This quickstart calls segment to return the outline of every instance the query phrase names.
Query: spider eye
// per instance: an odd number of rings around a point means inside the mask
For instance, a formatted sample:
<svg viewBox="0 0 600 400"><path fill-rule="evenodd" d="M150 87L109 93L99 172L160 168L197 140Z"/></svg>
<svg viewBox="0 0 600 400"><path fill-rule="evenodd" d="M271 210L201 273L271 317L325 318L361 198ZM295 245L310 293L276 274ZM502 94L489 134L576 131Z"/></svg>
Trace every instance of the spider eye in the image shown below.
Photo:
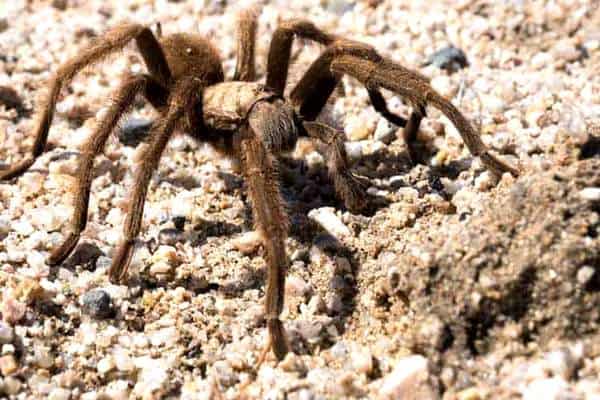
<svg viewBox="0 0 600 400"><path fill-rule="evenodd" d="M191 55L192 53L192 48L188 48L190 47L186 48L186 50L185 50L188 55Z"/></svg>

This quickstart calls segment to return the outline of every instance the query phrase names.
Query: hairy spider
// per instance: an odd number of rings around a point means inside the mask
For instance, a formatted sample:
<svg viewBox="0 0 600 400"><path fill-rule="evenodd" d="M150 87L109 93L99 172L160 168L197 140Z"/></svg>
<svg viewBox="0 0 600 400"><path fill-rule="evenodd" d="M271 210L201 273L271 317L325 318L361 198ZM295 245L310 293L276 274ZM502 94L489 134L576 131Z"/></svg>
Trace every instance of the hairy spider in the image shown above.
<svg viewBox="0 0 600 400"><path fill-rule="evenodd" d="M284 300L284 284L288 259L285 247L288 223L278 183L276 156L293 148L299 137L310 137L323 142L327 150L328 169L338 195L350 210L360 210L366 199L364 188L349 169L342 133L316 120L343 75L350 75L365 86L375 110L392 123L404 128L404 136L411 159L419 159L415 146L418 130L428 104L442 111L457 128L471 153L481 158L485 166L498 175L507 172L517 175L518 171L491 154L469 122L452 103L433 90L425 77L378 54L372 47L322 31L309 21L298 19L283 21L275 31L269 49L265 84L255 82L255 59L256 13L246 12L241 14L238 33L237 64L233 81L226 82L218 53L204 37L190 34L155 35L147 26L127 23L117 26L98 38L76 56L60 66L50 83L48 95L41 104L37 119L34 144L29 156L6 170L0 171L0 181L22 175L44 151L56 103L62 88L83 68L100 61L134 40L148 70L147 74L135 74L125 77L114 95L110 107L81 149L75 194L74 212L70 224L70 231L64 242L49 255L48 264L59 265L74 249L86 224L94 158L102 151L109 136L120 120L131 108L137 95L142 94L160 115L152 127L149 142L137 167L122 239L115 253L109 272L111 282L119 282L125 279L135 240L140 230L146 194L151 177L174 130L180 129L199 141L210 143L226 155L240 161L251 201L255 226L261 235L268 268L265 308L270 344L277 358L282 360L289 348L280 316ZM288 97L284 97L292 44L295 37L311 40L324 46L324 50L291 91ZM408 120L389 112L380 88L388 89L411 103L412 112Z"/></svg>

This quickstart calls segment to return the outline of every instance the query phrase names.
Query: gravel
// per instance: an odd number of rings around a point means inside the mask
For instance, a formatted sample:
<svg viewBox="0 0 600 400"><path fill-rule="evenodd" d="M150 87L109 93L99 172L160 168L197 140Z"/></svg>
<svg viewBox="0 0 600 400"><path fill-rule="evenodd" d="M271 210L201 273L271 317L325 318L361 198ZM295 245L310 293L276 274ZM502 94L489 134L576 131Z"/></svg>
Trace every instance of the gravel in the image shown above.
<svg viewBox="0 0 600 400"><path fill-rule="evenodd" d="M244 181L237 165L206 146L179 135L171 141L152 180L127 286L110 284L106 275L122 231L133 174L154 111L140 98L97 160L87 226L75 253L60 267L48 267L45 257L67 236L79 149L105 110L124 73L146 71L134 45L81 73L61 94L46 151L23 177L0 184L0 397L13 399L246 398L324 399L328 398L433 399L593 399L600 396L600 238L599 192L600 184L600 12L596 0L495 2L305 0L294 2L262 1L256 62L259 78L264 79L269 39L281 18L307 17L326 30L372 44L386 56L422 73L472 121L493 151L522 171L521 177L494 177L469 153L454 126L431 106L418 134L424 150L422 165L410 163L400 128L390 125L371 108L367 92L355 80L344 78L321 118L345 133L353 171L368 180L369 207L362 215L346 212L327 175L327 160L318 145L301 142L291 158L282 160L282 189L291 223L286 246L290 259L283 319L294 353L277 365L271 353L257 370L257 361L267 339L263 307L266 270L261 240L253 230ZM60 64L79 52L93 38L123 19L161 27L164 33L199 32L208 37L221 53L226 76L232 76L235 65L235 20L240 4L220 1L41 1L34 4L24 1L7 2L0 24L0 169L24 158L32 144L34 113L41 93ZM323 49L309 43L294 48L289 88ZM390 111L407 118L411 106L384 91Z"/></svg>

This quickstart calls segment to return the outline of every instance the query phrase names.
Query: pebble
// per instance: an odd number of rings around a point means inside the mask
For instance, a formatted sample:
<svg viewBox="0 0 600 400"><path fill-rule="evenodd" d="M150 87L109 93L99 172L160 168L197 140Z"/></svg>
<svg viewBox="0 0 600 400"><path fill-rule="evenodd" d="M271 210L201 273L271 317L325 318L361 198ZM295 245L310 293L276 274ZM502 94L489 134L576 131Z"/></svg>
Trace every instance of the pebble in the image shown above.
<svg viewBox="0 0 600 400"><path fill-rule="evenodd" d="M523 396L523 400L537 400L541 399L548 400L559 400L575 398L568 390L568 386L564 379L559 377L553 377L555 378L537 379L528 384L522 394Z"/></svg>
<svg viewBox="0 0 600 400"><path fill-rule="evenodd" d="M18 368L18 365L13 355L5 355L1 357L0 358L0 372L2 372L2 375L6 377L16 372Z"/></svg>
<svg viewBox="0 0 600 400"><path fill-rule="evenodd" d="M587 284L592 278L596 272L594 268L590 266L583 266L578 270L577 275L577 280L579 284L583 286Z"/></svg>
<svg viewBox="0 0 600 400"><path fill-rule="evenodd" d="M84 311L93 318L101 319L113 317L115 311L113 307L110 295L105 290L97 289L84 294L82 298L82 303Z"/></svg>
<svg viewBox="0 0 600 400"><path fill-rule="evenodd" d="M0 345L8 344L13 342L15 336L14 329L6 324L6 323L0 321Z"/></svg>
<svg viewBox="0 0 600 400"><path fill-rule="evenodd" d="M26 311L26 305L19 301L11 297L5 295L3 298L1 311L3 319L10 324L15 324L19 322L24 316Z"/></svg>
<svg viewBox="0 0 600 400"><path fill-rule="evenodd" d="M297 276L293 275L288 275L287 279L286 277L285 290L286 296L295 296L308 297L312 291L312 286L303 279Z"/></svg>
<svg viewBox="0 0 600 400"><path fill-rule="evenodd" d="M373 370L374 366L374 362L373 357L371 353L368 349L363 349L351 353L351 357L352 365L354 370L362 374L370 374Z"/></svg>
<svg viewBox="0 0 600 400"><path fill-rule="evenodd" d="M5 108L10 108L19 110L23 110L23 100L16 91L16 90L11 87L5 86L0 86L0 105L7 107Z"/></svg>
<svg viewBox="0 0 600 400"><path fill-rule="evenodd" d="M133 391L136 396L146 399L159 398L154 396L155 392L159 392L161 388L165 387L166 383L169 378L166 369L158 366L145 368L141 372L137 382L134 387Z"/></svg>
<svg viewBox="0 0 600 400"><path fill-rule="evenodd" d="M137 118L130 118L123 123L118 132L118 138L120 142L126 146L132 147L136 147L147 138L151 127L154 122L150 120Z"/></svg>
<svg viewBox="0 0 600 400"><path fill-rule="evenodd" d="M419 355L414 355L400 359L391 373L384 377L382 385L380 389L380 394L383 399L421 399L425 400L430 399L435 399L433 391L428 382L429 378L428 363L427 359Z"/></svg>
<svg viewBox="0 0 600 400"><path fill-rule="evenodd" d="M185 241L185 235L179 229L173 228L166 228L159 231L158 236L158 241L160 245L174 246L178 243Z"/></svg>
<svg viewBox="0 0 600 400"><path fill-rule="evenodd" d="M39 345L34 348L34 362L39 368L49 369L54 366L55 358L51 353L50 349L45 346Z"/></svg>
<svg viewBox="0 0 600 400"><path fill-rule="evenodd" d="M96 244L88 242L80 242L72 254L67 261L67 265L71 267L80 266L84 269L88 271L95 271L97 262L100 257L104 256L104 253Z"/></svg>
<svg viewBox="0 0 600 400"><path fill-rule="evenodd" d="M22 383L16 378L8 376L4 378L4 383L3 388L5 393L10 396L11 395L15 396L16 395L20 392L22 387Z"/></svg>
<svg viewBox="0 0 600 400"><path fill-rule="evenodd" d="M551 371L553 375L561 377L566 380L571 379L576 369L579 360L573 355L569 349L563 348L564 349L555 350L545 354L544 361L545 368Z"/></svg>
<svg viewBox="0 0 600 400"><path fill-rule="evenodd" d="M378 122L373 136L375 140L377 140L386 144L390 144L392 142L396 139L396 132L399 128L397 126L391 123L384 118L380 118Z"/></svg>
<svg viewBox="0 0 600 400"><path fill-rule="evenodd" d="M589 187L582 189L579 193L580 197L585 200L592 201L600 201L600 187Z"/></svg>
<svg viewBox="0 0 600 400"><path fill-rule="evenodd" d="M433 53L423 65L433 65L441 69L446 70L451 73L467 67L469 64L466 55L462 49L452 46L448 46Z"/></svg>
<svg viewBox="0 0 600 400"><path fill-rule="evenodd" d="M331 207L324 207L312 210L308 213L308 217L319 224L325 230L337 239L341 239L352 236L352 232L341 220L335 213L335 209Z"/></svg>
<svg viewBox="0 0 600 400"><path fill-rule="evenodd" d="M116 365L114 360L112 356L107 356L98 361L97 368L98 373L102 375L106 375L106 374L114 369L115 369Z"/></svg>
<svg viewBox="0 0 600 400"><path fill-rule="evenodd" d="M256 252L262 243L262 237L258 231L250 231L244 233L237 237L232 240L232 244L234 248L240 252L245 255L250 255L256 253Z"/></svg>
<svg viewBox="0 0 600 400"><path fill-rule="evenodd" d="M71 397L71 391L67 389L61 388L55 388L50 391L50 392L47 398L49 400L69 400Z"/></svg>
<svg viewBox="0 0 600 400"><path fill-rule="evenodd" d="M375 130L375 120L366 118L362 115L357 116L353 116L346 119L345 127L344 128L346 135L350 141L357 141L364 140L368 138L372 135Z"/></svg>

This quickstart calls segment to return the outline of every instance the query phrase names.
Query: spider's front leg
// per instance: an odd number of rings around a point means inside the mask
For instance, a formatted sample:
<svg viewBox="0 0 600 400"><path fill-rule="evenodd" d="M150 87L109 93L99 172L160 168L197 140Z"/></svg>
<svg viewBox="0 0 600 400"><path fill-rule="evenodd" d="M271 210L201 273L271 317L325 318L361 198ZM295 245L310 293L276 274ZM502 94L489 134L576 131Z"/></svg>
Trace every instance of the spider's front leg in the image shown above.
<svg viewBox="0 0 600 400"><path fill-rule="evenodd" d="M289 350L284 328L279 316L283 310L284 300L285 277L289 263L285 247L285 241L288 231L288 221L278 183L277 162L265 136L265 132L260 132L256 129L261 126L261 121L254 120L254 116L259 119L264 117L260 111L260 107L256 107L254 115L250 117L250 124L241 129L234 140L236 151L242 163L242 169L248 185L248 192L252 206L255 226L261 236L266 253L266 258L268 271L267 278L265 306L267 325L270 337L270 344L278 360L282 360Z"/></svg>
<svg viewBox="0 0 600 400"><path fill-rule="evenodd" d="M166 99L168 94L150 75L133 75L124 79L112 101L111 105L103 118L98 123L95 132L91 135L82 148L74 194L74 209L73 216L70 222L70 234L61 245L52 252L47 261L49 265L57 265L63 262L74 249L87 222L88 206L93 175L93 166L94 158L103 151L105 145L111 133L125 113L131 108L138 93L144 93L148 99L150 93L161 93L161 98Z"/></svg>
<svg viewBox="0 0 600 400"><path fill-rule="evenodd" d="M21 161L12 165L8 169L0 171L0 181L7 180L20 176L27 171L39 156L43 153L46 146L49 131L61 90L74 78L76 74L84 68L98 63L112 53L122 50L130 41L135 39L136 43L152 77L158 82L158 86L166 87L171 79L169 68L160 45L149 28L138 24L122 24L112 29L94 41L90 46L82 49L77 55L60 66L51 80L45 97L39 106L35 126L34 143L30 151L30 155ZM156 101L160 104L161 96L157 94Z"/></svg>

